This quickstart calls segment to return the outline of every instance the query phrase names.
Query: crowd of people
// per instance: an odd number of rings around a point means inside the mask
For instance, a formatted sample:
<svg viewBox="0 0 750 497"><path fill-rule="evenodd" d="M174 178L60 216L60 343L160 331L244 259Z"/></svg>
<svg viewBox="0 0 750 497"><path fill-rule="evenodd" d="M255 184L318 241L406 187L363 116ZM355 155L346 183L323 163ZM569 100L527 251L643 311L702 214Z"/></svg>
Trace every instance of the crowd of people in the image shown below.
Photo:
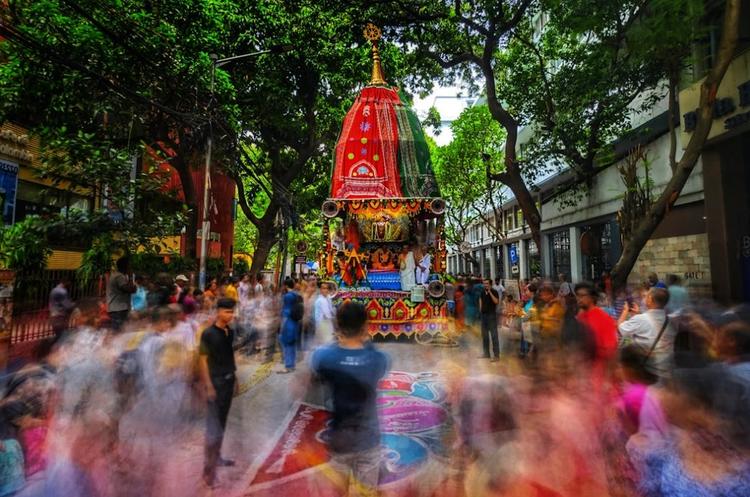
<svg viewBox="0 0 750 497"><path fill-rule="evenodd" d="M458 390L460 399L469 394L471 405L480 404L489 420L502 420L503 429L487 428L487 419L477 420L472 415L463 441L472 454L468 468L477 479L466 483L467 495L578 495L729 496L750 495L750 309L746 304L727 309L705 300L692 302L677 276L670 275L665 283L653 272L638 289L614 291L610 285L568 282L563 274L555 281L538 278L520 283L516 296L499 281L467 277L456 277L449 290L457 328L481 336L481 358L495 362L499 355L502 366L486 369L494 373L495 388L512 407L489 401L464 386ZM509 376L507 364L519 364L525 373L515 377ZM542 444L548 452L536 454L541 442L526 438L541 435L550 438ZM543 491L523 493L527 483ZM514 459L515 464L498 464L501 457ZM487 431L493 432L493 442L487 446ZM472 439L480 432L480 444ZM565 460L576 462L566 467Z"/></svg>
<svg viewBox="0 0 750 497"><path fill-rule="evenodd" d="M692 301L674 277L663 283L655 274L637 291L617 293L607 286L568 282L562 274L554 281L538 279L520 284L516 295L509 284L465 276L446 280L446 298L454 331L463 337L459 349L442 349L441 361L433 366L443 377L449 416L440 466L428 469L404 495L462 496L557 496L738 497L750 494L750 313L746 307L725 308ZM222 449L228 416L239 387L237 361L248 355L261 362L275 361L277 346L281 352L277 373L325 384L333 417L327 438L334 478L343 495L377 495L381 451L376 388L390 367L390 360L369 338L365 308L353 302L333 307L331 285L314 277L287 278L278 289L258 274L212 281L202 293L185 275L131 278L127 259L120 259L108 282L106 299L71 300L64 280L50 294L50 320L55 336L36 350L37 360L8 376L0 402L0 496L173 496L172 479L163 477L175 463L174 448L199 433L205 446L202 480L207 488L219 482L222 468L236 465ZM481 361L466 360L478 352ZM306 353L309 367L300 366Z"/></svg>
<svg viewBox="0 0 750 497"><path fill-rule="evenodd" d="M68 281L60 281L49 294L49 320L54 336L35 348L35 360L6 376L0 392L0 495L59 496L129 495L165 495L165 480L158 476L175 448L196 426L196 421L205 418L205 459L203 480L208 487L215 486L217 469L235 463L221 456L222 440L232 400L239 386L235 356L255 356L263 363L272 362L279 344L283 363L277 373L292 373L301 358L299 352L333 339L335 311L331 301L329 284L313 279L287 278L279 290L261 275L212 279L203 292L186 275L132 275L127 258L120 258L108 279L105 298L71 300ZM109 468L97 466L107 460Z"/></svg>

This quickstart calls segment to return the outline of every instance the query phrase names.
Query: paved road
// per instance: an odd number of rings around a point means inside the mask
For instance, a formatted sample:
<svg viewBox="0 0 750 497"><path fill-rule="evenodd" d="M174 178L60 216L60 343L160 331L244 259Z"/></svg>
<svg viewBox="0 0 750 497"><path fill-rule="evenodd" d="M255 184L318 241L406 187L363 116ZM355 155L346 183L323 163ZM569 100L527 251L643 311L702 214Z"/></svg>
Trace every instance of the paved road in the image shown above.
<svg viewBox="0 0 750 497"><path fill-rule="evenodd" d="M295 404L300 401L311 401L308 397L309 370L304 356L295 374L276 374L282 367L280 357L270 364L263 364L259 354L248 358L238 358L238 375L242 390L234 400L229 419L222 456L235 460L236 466L218 469L219 486L212 491L206 488L201 479L203 460L203 420L196 420L190 432L181 439L181 447L174 451L159 471L163 476L157 486L158 496L209 496L233 497L244 495L252 476L252 465L266 454ZM448 362L456 363L472 374L488 371L503 372L507 367L504 361L496 363L478 359L480 346L477 338L464 336L459 347L450 347L418 344L413 340L379 340L377 346L391 357L391 370L415 373L425 371L444 371Z"/></svg>
<svg viewBox="0 0 750 497"><path fill-rule="evenodd" d="M280 361L270 365L262 365L259 358L240 361L239 374L240 380L245 388L245 392L235 399L230 415L224 446L223 455L235 460L238 464L233 468L222 468L219 472L221 484L213 495L241 496L249 484L251 467L256 459L265 454L267 445L273 440L286 417L297 401L306 400L309 369L304 361L295 374L276 374L281 368ZM440 370L445 361L454 361L473 372L486 368L499 369L500 365L478 360L479 346L474 339L469 346L466 342L459 347L447 347L419 344L413 341L401 341L387 340L376 345L391 356L391 370L415 372ZM199 451L194 454L193 468L198 476L203 454ZM196 481L195 476L187 479Z"/></svg>

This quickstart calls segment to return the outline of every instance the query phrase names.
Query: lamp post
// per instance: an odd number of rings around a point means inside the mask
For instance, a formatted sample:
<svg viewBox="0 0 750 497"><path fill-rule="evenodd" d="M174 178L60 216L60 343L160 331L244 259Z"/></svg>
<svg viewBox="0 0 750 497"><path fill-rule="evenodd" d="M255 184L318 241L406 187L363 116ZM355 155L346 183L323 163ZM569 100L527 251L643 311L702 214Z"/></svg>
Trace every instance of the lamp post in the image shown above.
<svg viewBox="0 0 750 497"><path fill-rule="evenodd" d="M290 45L275 45L268 49L262 50L221 59L215 54L210 54L210 58L212 62L211 73L210 91L209 112L209 130L207 139L204 183L202 216L201 239L201 248L199 270L199 288L204 291L206 287L206 267L208 246L208 242L211 226L210 222L209 209L211 182L210 176L212 149L212 110L215 85L215 75L216 69L233 62L242 59L254 57L265 54L280 53L291 51L294 47Z"/></svg>

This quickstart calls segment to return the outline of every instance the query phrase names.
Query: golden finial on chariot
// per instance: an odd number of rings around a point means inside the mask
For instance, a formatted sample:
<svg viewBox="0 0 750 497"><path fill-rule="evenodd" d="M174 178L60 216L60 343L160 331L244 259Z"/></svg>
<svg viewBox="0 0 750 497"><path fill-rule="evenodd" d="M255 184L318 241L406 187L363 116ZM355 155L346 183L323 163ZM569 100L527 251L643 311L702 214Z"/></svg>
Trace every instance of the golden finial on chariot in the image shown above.
<svg viewBox="0 0 750 497"><path fill-rule="evenodd" d="M367 23L364 29L364 36L368 41L372 42L376 42L381 39L382 34L380 29L372 23Z"/></svg>
<svg viewBox="0 0 750 497"><path fill-rule="evenodd" d="M370 85L384 86L387 85L383 73L381 65L381 60L378 47L378 41L381 39L382 33L379 27L371 23L367 23L363 32L365 38L371 43L372 49L373 67Z"/></svg>

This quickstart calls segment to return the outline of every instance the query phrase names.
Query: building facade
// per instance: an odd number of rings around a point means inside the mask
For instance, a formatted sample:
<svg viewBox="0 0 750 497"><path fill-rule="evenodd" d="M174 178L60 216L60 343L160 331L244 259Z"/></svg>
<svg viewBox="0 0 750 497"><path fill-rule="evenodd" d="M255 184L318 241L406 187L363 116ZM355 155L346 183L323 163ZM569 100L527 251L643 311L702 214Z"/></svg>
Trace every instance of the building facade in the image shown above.
<svg viewBox="0 0 750 497"><path fill-rule="evenodd" d="M637 286L653 271L663 278L670 274L678 275L692 295L713 298L722 303L750 302L750 50L746 41L740 47L719 89L712 130L701 157L676 203L644 247L629 278L629 284ZM482 221L471 227L462 251L453 246L449 252L448 267L450 272L504 278L510 283L537 276L555 278L562 272L573 282L585 280L596 281L616 263L623 249L618 214L626 188L617 169L636 145L644 151L649 167L648 173L654 195L661 193L672 173L669 163L670 141L666 97L645 114L635 116L628 138L615 143L615 161L595 175L589 188L573 203L563 201L559 193L567 178L565 170L536 184L542 220L542 247L537 247L514 199L504 202L500 216L492 216L497 229L491 230ZM702 79L697 80L678 93L680 114L678 147L684 147L691 137ZM741 25L741 38L749 41L750 16Z"/></svg>
<svg viewBox="0 0 750 497"><path fill-rule="evenodd" d="M101 197L93 192L67 185L63 182L55 184L39 176L40 160L39 140L28 132L22 125L7 122L0 125L0 199L2 207L2 223L7 226L21 221L28 216L58 213L71 209L90 211L104 207ZM234 223L236 213L235 202L235 185L232 179L218 172L212 172L211 177L212 186L209 211L212 226L208 247L208 257L222 259L226 268L231 266L233 249ZM81 266L83 252L89 248L83 245L76 245L75 241L66 241L65 246L54 246L47 264L48 270L74 270ZM163 255L175 254L186 255L188 244L196 242L188 240L184 234L177 233L173 236L160 240ZM178 203L184 200L179 175L166 162L164 166L171 173L164 187L164 193ZM191 175L194 185L202 185L205 175L204 168L196 168ZM202 213L203 199L201 194L197 204L197 212ZM200 245L198 241L197 256L200 257Z"/></svg>

